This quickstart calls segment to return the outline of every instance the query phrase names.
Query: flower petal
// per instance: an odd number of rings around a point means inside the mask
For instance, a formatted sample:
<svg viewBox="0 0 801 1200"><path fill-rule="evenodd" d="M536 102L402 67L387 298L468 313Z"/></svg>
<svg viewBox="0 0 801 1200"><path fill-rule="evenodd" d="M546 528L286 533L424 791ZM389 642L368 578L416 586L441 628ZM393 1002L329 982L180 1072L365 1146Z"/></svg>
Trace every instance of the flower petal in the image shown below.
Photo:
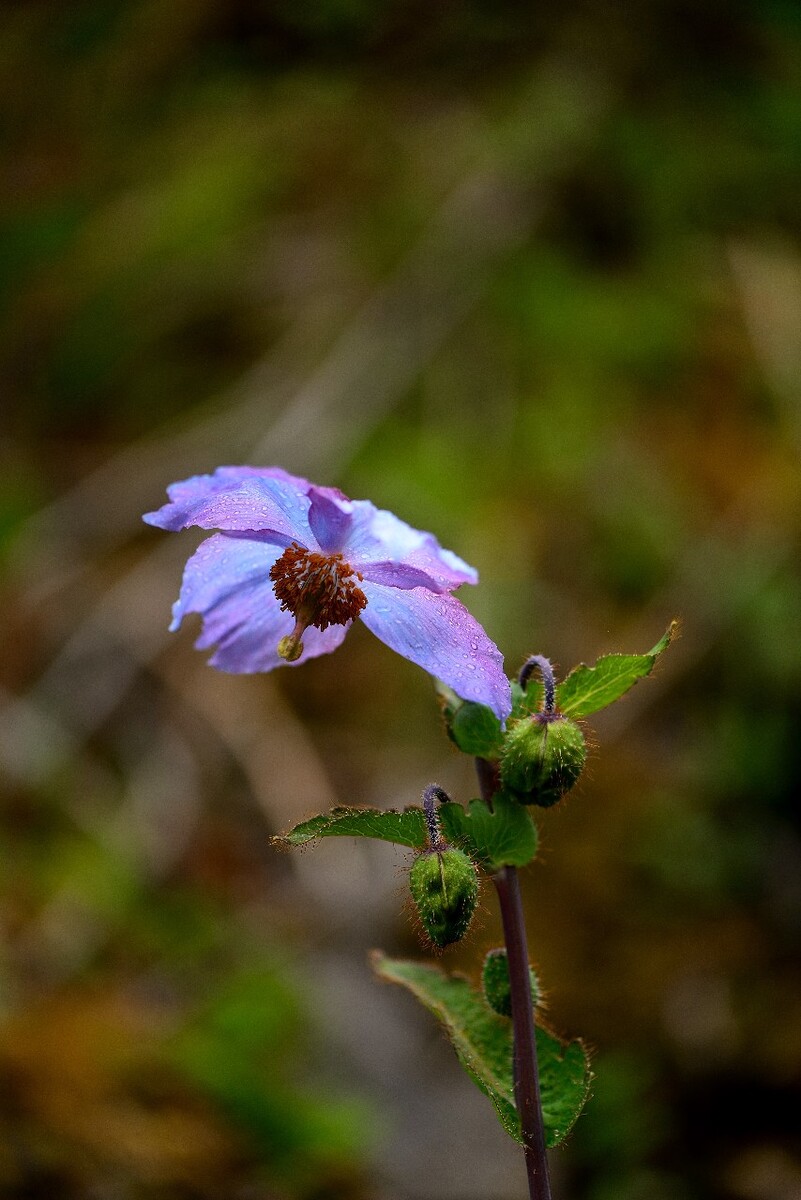
<svg viewBox="0 0 801 1200"><path fill-rule="evenodd" d="M185 568L179 597L173 606L170 630L175 631L188 613L196 612L205 615L223 602L236 596L242 589L261 586L272 593L270 569L281 553L281 549L258 537L240 537L228 534L218 534L205 539L188 561Z"/></svg>
<svg viewBox="0 0 801 1200"><path fill-rule="evenodd" d="M267 671L287 663L276 654L279 640L293 630L294 619L290 613L283 612L274 594L269 572L281 549L262 539L218 534L204 541L186 565L180 596L173 609L172 630L177 629L186 613L199 612L203 619L203 628L195 646L200 649L218 646L209 664L227 672L244 673ZM304 652L293 666L336 649L345 637L347 626L330 626L325 632L310 627L303 636Z"/></svg>
<svg viewBox="0 0 801 1200"><path fill-rule="evenodd" d="M350 526L340 548L347 560L367 578L401 587L425 586L434 591L450 591L465 583L478 583L477 571L453 553L442 548L433 534L414 529L387 510L377 509L370 501L352 501L351 505ZM387 569L400 565L410 568L406 582L389 576ZM421 571L426 579L414 574Z"/></svg>
<svg viewBox="0 0 801 1200"><path fill-rule="evenodd" d="M454 689L461 698L488 705L502 722L511 712L510 684L504 673L502 654L458 599L422 588L403 590L366 580L361 585L368 602L360 617L371 631L390 648L419 665Z"/></svg>
<svg viewBox="0 0 801 1200"><path fill-rule="evenodd" d="M290 633L294 625L292 615L281 611L273 595L268 608L259 597L245 597L241 598L236 611L242 622L215 639L218 643L216 651L208 661L211 666L228 673L247 673L266 672L275 668L287 666L296 667L316 657L333 652L342 644L350 625L330 625L323 631L310 626L302 636L303 652L295 661L288 663L276 654L279 640ZM215 613L214 618L205 622L208 627L217 624ZM221 624L225 618L224 611L219 619ZM206 634L204 629L203 639L206 644ZM197 648L203 648L198 640Z"/></svg>
<svg viewBox="0 0 801 1200"><path fill-rule="evenodd" d="M383 523L381 517L390 517L393 522L398 520L388 513L379 513L370 502L351 501L333 489L311 487L309 494L312 503L309 512L309 524L321 547L327 553L340 553L344 548L349 561L366 579L404 589L422 586L434 591L448 591L465 580L460 576L457 582L439 579L423 567L404 561L364 561L352 552L355 540L365 541L363 527L378 519L379 529ZM426 539L431 535L421 534L398 522L408 533L404 543L417 549L409 551L412 558L419 550L421 539ZM424 558L424 563L436 570L439 566Z"/></svg>
<svg viewBox="0 0 801 1200"><path fill-rule="evenodd" d="M316 541L311 534L308 522L309 500L305 490L290 478L286 479L261 473L227 479L213 476L197 477L172 486L169 490L171 500L158 511L146 514L143 519L148 523L169 530L178 530L194 524L204 528L240 531L256 531L271 535L275 544L286 546L296 541L316 549ZM239 472L244 468L228 469Z"/></svg>
<svg viewBox="0 0 801 1200"><path fill-rule="evenodd" d="M436 579L433 574L409 563L383 561L375 563L360 563L356 568L363 579L405 590L420 587L424 587L433 592L446 592L459 585L446 584L441 580Z"/></svg>
<svg viewBox="0 0 801 1200"><path fill-rule="evenodd" d="M311 486L309 493L311 504L308 517L310 527L323 551L332 554L340 551L349 533L353 519L352 515L354 503L336 489Z"/></svg>
<svg viewBox="0 0 801 1200"><path fill-rule="evenodd" d="M170 485L167 489L170 500L176 502L186 502L195 499L202 499L215 492L232 487L248 478L277 478L293 485L302 491L307 491L312 485L305 478L293 475L279 467L223 466L217 468L213 474L197 475Z"/></svg>

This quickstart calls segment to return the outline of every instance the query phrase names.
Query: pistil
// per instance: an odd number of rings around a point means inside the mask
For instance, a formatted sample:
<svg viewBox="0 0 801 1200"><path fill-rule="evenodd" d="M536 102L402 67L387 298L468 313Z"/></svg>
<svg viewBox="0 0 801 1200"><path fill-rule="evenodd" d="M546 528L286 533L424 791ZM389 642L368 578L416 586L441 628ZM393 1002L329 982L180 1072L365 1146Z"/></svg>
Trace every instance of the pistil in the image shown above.
<svg viewBox="0 0 801 1200"><path fill-rule="evenodd" d="M296 624L291 634L280 639L277 648L277 652L280 658L288 662L293 662L300 658L304 648L302 640L302 634L308 626L301 621L296 621Z"/></svg>

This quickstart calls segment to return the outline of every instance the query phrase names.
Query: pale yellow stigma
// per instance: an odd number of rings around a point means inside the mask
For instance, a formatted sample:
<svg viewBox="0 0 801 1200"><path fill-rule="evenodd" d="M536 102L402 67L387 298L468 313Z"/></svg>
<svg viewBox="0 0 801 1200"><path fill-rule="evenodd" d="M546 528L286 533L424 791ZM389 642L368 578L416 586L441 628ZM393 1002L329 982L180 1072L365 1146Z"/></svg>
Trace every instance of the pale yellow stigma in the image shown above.
<svg viewBox="0 0 801 1200"><path fill-rule="evenodd" d="M294 662L303 654L303 642L293 634L280 639L277 648L277 652L280 658L288 662Z"/></svg>

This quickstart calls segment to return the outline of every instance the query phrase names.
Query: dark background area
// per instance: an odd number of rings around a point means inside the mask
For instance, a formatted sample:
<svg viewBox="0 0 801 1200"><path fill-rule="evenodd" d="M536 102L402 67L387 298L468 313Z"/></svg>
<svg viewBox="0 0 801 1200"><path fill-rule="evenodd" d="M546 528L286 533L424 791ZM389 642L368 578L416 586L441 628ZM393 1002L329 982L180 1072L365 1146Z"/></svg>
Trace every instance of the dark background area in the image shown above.
<svg viewBox="0 0 801 1200"><path fill-rule="evenodd" d="M426 1013L369 977L368 948L420 955L404 905L406 856L386 846L335 841L292 856L271 849L269 836L334 803L412 804L433 779L464 801L476 793L470 767L445 740L428 678L357 628L334 657L265 677L220 676L192 648L193 628L169 637L166 621L196 534L162 535L140 523L171 481L227 463L279 464L396 511L480 568L481 584L460 594L515 668L529 652L548 653L563 672L606 651L647 651L675 615L683 631L654 676L594 723L594 752L582 786L541 822L543 853L525 879L531 945L555 1028L594 1047L596 1094L554 1166L558 1200L799 1200L801 1190L798 1111L801 1064L801 843L799 832L801 425L801 8L789 0L565 4L243 1L49 3L8 4L0 17L0 519L2 832L0 836L0 1195L33 1200L513 1200L525 1187L519 1157ZM488 888L475 931L443 963L473 975L500 928Z"/></svg>

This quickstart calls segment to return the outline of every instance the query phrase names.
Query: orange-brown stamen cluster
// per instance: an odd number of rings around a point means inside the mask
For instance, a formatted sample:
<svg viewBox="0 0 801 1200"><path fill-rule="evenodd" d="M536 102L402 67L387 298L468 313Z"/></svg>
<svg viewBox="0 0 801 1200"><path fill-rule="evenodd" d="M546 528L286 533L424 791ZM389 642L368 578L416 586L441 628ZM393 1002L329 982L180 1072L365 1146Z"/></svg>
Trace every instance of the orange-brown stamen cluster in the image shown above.
<svg viewBox="0 0 801 1200"><path fill-rule="evenodd" d="M343 625L358 616L367 603L367 599L355 580L362 581L362 575L347 563L340 553L329 555L310 551L294 542L271 567L270 576L274 586L274 592L283 610L291 612L296 618L295 628L290 636L281 640L278 653L289 661L294 661L302 652L301 634L310 625L324 630L330 625Z"/></svg>

